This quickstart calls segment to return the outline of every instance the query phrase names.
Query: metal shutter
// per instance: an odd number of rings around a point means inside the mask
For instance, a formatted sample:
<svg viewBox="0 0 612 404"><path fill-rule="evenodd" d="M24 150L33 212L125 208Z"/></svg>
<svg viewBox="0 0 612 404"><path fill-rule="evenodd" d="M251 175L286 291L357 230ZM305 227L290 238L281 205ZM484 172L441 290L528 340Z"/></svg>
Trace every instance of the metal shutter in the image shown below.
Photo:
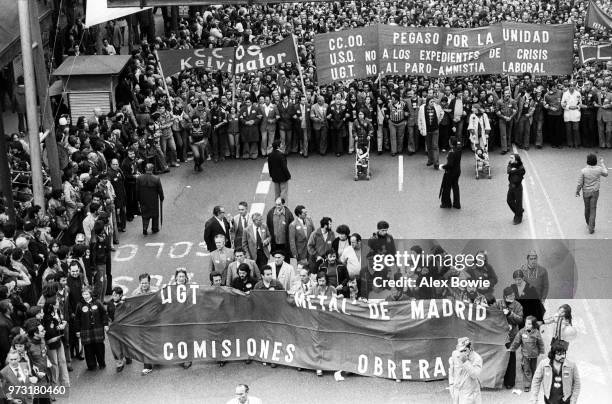
<svg viewBox="0 0 612 404"><path fill-rule="evenodd" d="M103 114L109 113L111 108L110 101L110 92L73 92L69 93L69 100L72 123L76 124L78 117L83 116L87 118L93 115L93 110L97 107L101 108Z"/></svg>

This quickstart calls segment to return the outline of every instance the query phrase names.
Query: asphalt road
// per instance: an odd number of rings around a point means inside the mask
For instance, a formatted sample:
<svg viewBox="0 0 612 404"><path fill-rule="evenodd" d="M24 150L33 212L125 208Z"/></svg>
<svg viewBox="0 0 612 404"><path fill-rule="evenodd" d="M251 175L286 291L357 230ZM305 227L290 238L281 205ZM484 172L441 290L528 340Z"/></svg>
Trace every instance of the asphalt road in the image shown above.
<svg viewBox="0 0 612 404"><path fill-rule="evenodd" d="M305 159L298 156L288 159L293 179L290 183L289 202L291 209L298 203L305 205L316 223L321 216L331 216L335 226L343 222L365 237L375 230L377 221L384 219L391 224L390 232L397 240L458 239L447 242L461 249L472 239L482 239L481 243L509 239L535 239L544 250L548 239L578 239L568 244L576 259L576 296L584 299L570 301L580 336L572 345L568 357L578 363L583 383L579 403L600 402L612 393L612 357L605 343L612 329L612 319L607 302L611 281L608 238L612 235L612 186L605 179L600 193L596 233L589 236L582 214L582 199L574 196L579 169L585 165L587 150L548 149L521 151L527 172L525 183L525 216L522 225L512 225L512 215L506 204L507 177L505 173L508 157L491 152L492 179L475 179L472 153L464 153L461 180L462 210L439 209L438 191L442 173L425 166L426 156L419 155L399 157L373 155L371 159L373 178L369 181L353 181L353 156L315 156ZM115 374L111 354L107 349L108 368L103 371L87 372L79 362L71 374L72 388L67 402L81 403L93 400L100 403L224 403L230 398L237 382L251 385L251 393L269 403L405 403L451 402L444 382L395 382L390 380L353 376L338 384L329 373L320 379L312 372L279 367L274 369L257 364L231 363L220 369L216 364L196 363L188 371L178 367L159 367L147 377L140 376L141 365L135 362L119 374ZM177 266L186 266L196 282L203 283L208 279L207 252L202 240L204 222L211 216L213 206L220 204L234 214L238 201L265 202L265 213L273 205L273 189L267 190L264 160L206 162L202 173L194 173L190 162L162 177L166 197L162 232L143 237L138 218L128 226L113 257L114 280L130 293L137 285L138 273L152 273L154 285L168 284ZM528 397L504 391L484 391L483 403L525 403ZM514 268L499 268L500 285L505 286ZM549 300L546 305L550 312L565 301ZM612 162L612 151L603 151L602 155ZM520 370L517 374L517 387L521 382Z"/></svg>

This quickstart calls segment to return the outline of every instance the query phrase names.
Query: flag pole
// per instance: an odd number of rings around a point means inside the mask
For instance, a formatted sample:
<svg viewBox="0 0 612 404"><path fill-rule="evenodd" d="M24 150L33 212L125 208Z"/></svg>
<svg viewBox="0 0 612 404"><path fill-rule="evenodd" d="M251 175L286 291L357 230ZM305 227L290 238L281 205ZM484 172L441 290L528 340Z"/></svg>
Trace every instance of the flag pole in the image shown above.
<svg viewBox="0 0 612 404"><path fill-rule="evenodd" d="M296 53L297 66L300 79L303 92L303 95L306 96L306 89L305 85L302 71L303 67L301 65L299 56L297 48L297 44L296 37L292 32L292 37L294 45L295 55Z"/></svg>
<svg viewBox="0 0 612 404"><path fill-rule="evenodd" d="M157 65L162 78L164 89L166 92L168 96L168 100L170 105L170 109L172 112L173 108L173 104L167 84L166 79L164 75L160 60L158 54L157 50L155 48L155 56L157 61Z"/></svg>

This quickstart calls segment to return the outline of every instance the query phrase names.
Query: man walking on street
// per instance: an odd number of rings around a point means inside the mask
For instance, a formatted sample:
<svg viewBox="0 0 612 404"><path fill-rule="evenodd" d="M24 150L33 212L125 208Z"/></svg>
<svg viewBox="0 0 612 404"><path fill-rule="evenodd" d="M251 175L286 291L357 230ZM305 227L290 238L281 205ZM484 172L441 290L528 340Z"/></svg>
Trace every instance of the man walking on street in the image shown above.
<svg viewBox="0 0 612 404"><path fill-rule="evenodd" d="M152 218L152 232L155 233L159 232L161 204L164 199L164 194L162 185L159 177L153 175L154 165L149 162L145 168L145 174L138 177L136 181L136 190L137 200L139 201L142 218L143 228L143 234L147 236L149 224Z"/></svg>
<svg viewBox="0 0 612 404"><path fill-rule="evenodd" d="M582 169L578 181L576 193L576 197L580 197L580 192L582 189L585 209L584 210L585 219L589 229L589 233L593 234L595 230L595 224L597 203L599 195L600 181L601 176L608 177L608 170L604 163L604 159L600 157L600 164L597 166L597 156L591 153L587 157L587 166Z"/></svg>
<svg viewBox="0 0 612 404"><path fill-rule="evenodd" d="M480 374L482 370L482 359L480 355L474 351L470 339L466 337L458 338L458 343L449 360L449 389L453 404L469 403L478 404L482 403L480 387Z"/></svg>
<svg viewBox="0 0 612 404"><path fill-rule="evenodd" d="M281 197L288 204L288 181L292 178L287 167L287 163L286 156L279 150L281 143L279 140L275 140L272 144L273 151L268 155L268 167L270 176L274 184L275 192L275 198Z"/></svg>
<svg viewBox="0 0 612 404"><path fill-rule="evenodd" d="M550 360L542 360L537 368L532 380L530 403L534 404L538 403L540 390L542 388L544 395L544 399L547 404L577 403L581 385L577 366L572 362L566 360L566 347L563 341L556 341L551 344L551 348L547 358Z"/></svg>

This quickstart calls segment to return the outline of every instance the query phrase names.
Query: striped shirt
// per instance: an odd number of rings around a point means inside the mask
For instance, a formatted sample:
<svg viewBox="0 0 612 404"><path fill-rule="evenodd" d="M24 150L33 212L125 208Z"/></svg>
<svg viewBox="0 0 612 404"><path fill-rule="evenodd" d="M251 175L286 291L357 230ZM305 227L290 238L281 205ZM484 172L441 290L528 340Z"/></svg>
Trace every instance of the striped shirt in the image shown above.
<svg viewBox="0 0 612 404"><path fill-rule="evenodd" d="M405 118L406 105L401 101L397 102L399 103L391 104L390 118L393 123L399 123L403 121Z"/></svg>

